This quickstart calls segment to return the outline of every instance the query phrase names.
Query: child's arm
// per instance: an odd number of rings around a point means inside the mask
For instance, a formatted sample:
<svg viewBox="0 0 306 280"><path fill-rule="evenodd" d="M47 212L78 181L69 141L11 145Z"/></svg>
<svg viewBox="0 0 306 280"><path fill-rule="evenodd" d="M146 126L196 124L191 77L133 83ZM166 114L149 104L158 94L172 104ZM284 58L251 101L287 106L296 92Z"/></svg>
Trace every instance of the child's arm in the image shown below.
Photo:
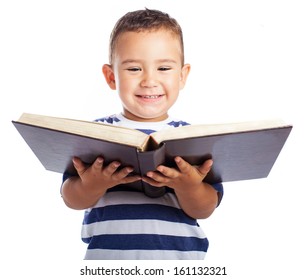
<svg viewBox="0 0 306 280"><path fill-rule="evenodd" d="M64 182L61 190L63 199L67 206L74 209L85 209L93 206L106 192L110 188L120 184L130 183L142 179L138 176L128 176L133 170L131 167L126 167L118 171L117 170L120 165L120 162L113 162L106 166L103 166L104 159L99 156L91 166L86 167L79 158L74 158L73 161L74 166L77 171L78 175L71 177Z"/></svg>
<svg viewBox="0 0 306 280"><path fill-rule="evenodd" d="M218 203L218 195L216 190L210 185L204 182L203 181L207 174L210 170L213 162L210 160L205 161L202 165L198 167L192 166L180 157L176 157L175 160L179 169L165 167L167 166L159 166L157 169L158 172L148 172L146 178L142 179L152 185L157 187L166 186L173 188L175 192L181 207L187 215L196 219L203 219L209 217L215 209Z"/></svg>

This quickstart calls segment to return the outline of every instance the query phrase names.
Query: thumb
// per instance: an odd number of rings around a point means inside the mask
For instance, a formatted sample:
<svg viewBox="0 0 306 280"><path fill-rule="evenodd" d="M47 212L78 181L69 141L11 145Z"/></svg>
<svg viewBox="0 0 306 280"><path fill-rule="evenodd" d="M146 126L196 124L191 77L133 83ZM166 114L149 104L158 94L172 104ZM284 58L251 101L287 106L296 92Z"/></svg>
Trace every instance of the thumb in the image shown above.
<svg viewBox="0 0 306 280"><path fill-rule="evenodd" d="M200 172L205 178L206 176L209 172L210 171L213 164L213 160L209 159L210 160L206 160L198 169L199 173Z"/></svg>
<svg viewBox="0 0 306 280"><path fill-rule="evenodd" d="M80 158L77 157L73 157L72 161L75 168L79 176L83 174L86 170L86 168L84 164L83 163Z"/></svg>

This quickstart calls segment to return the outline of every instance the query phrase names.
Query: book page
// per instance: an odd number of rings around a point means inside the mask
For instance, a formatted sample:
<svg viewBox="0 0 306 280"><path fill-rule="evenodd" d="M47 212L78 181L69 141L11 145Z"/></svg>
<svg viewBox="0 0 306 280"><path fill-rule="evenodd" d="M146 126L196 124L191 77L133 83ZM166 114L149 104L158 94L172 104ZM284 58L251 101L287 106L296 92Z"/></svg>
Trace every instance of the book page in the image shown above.
<svg viewBox="0 0 306 280"><path fill-rule="evenodd" d="M232 123L216 124L212 124L194 125L184 126L172 129L156 132L151 134L151 137L158 143L168 140L181 139L198 137L202 136L206 136L224 134L240 132L266 129L277 128L287 126L283 120L260 120L258 121L252 121Z"/></svg>
<svg viewBox="0 0 306 280"><path fill-rule="evenodd" d="M145 146L149 136L142 132L137 130L121 127L94 122L62 118L31 114L24 113L19 119L18 122L41 127L65 132L84 136L127 145L135 147L140 150Z"/></svg>

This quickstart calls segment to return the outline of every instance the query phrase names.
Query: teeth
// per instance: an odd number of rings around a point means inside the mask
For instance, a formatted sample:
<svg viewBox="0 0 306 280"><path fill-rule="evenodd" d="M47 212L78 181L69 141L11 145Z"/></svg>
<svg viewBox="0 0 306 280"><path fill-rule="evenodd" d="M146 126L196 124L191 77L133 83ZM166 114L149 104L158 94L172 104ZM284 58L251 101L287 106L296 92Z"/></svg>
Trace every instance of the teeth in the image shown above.
<svg viewBox="0 0 306 280"><path fill-rule="evenodd" d="M147 96L143 96L144 98L151 99L155 99L159 97L159 95L149 95Z"/></svg>

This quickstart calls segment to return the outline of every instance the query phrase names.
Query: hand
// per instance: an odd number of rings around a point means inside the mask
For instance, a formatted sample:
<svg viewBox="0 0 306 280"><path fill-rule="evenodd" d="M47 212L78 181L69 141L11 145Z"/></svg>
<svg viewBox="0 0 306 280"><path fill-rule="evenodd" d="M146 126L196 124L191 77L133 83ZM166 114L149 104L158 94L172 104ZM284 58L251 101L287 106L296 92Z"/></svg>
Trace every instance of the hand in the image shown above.
<svg viewBox="0 0 306 280"><path fill-rule="evenodd" d="M95 190L103 192L110 188L120 184L130 183L142 179L138 176L128 176L133 170L133 168L129 167L122 168L121 170L118 170L120 163L116 161L112 162L108 165L104 166L104 160L102 157L98 157L92 165L88 167L78 158L74 156L73 163L75 168L79 176L84 187L90 188L91 190Z"/></svg>
<svg viewBox="0 0 306 280"><path fill-rule="evenodd" d="M213 163L212 159L204 162L201 166L193 166L191 165L180 157L176 157L175 159L178 169L175 168L171 168L161 165L157 167L157 171L151 171L147 173L147 177L143 178L142 180L156 187L167 186L176 190L177 191L190 191L194 188L197 188L203 185L203 181L210 170Z"/></svg>
<svg viewBox="0 0 306 280"><path fill-rule="evenodd" d="M147 173L147 177L143 178L144 181L156 187L166 186L173 188L178 199L181 208L187 215L196 219L203 219L209 217L213 212L216 207L218 200L218 196L216 190L211 185L204 182L205 178L209 172L213 163L213 160L208 160L199 166L192 166L180 157L176 157L175 160L178 168L170 168L162 165L157 167L157 171L151 171Z"/></svg>

